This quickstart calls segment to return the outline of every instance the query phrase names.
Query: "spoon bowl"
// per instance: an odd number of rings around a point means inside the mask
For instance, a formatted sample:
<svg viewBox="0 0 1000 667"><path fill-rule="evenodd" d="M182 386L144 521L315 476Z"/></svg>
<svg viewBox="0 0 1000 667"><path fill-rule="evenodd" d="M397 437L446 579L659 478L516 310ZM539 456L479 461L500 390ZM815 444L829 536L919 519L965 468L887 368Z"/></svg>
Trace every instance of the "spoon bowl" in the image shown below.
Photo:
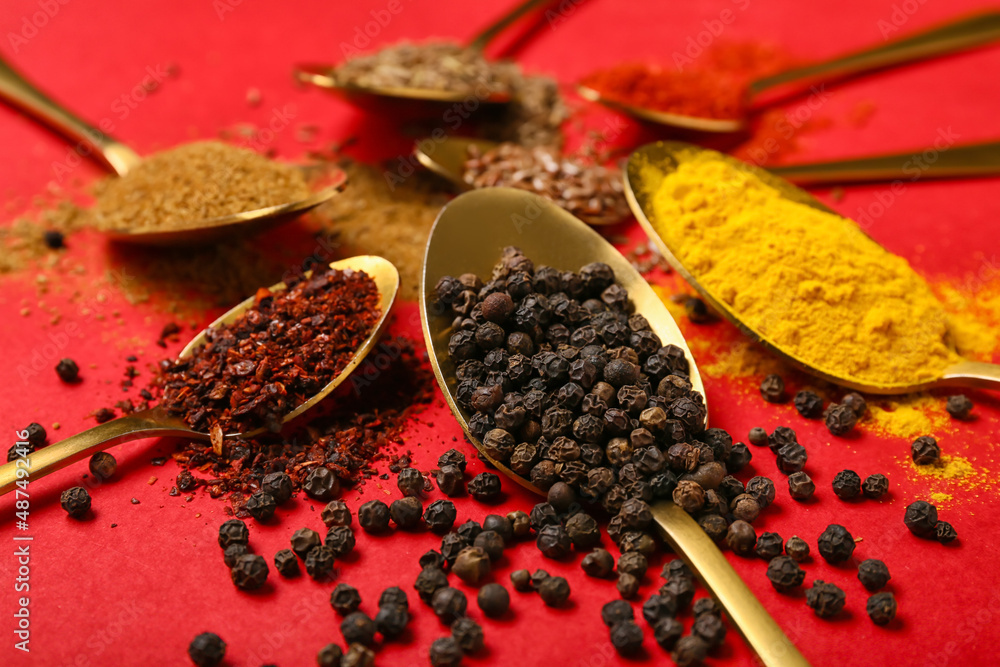
<svg viewBox="0 0 1000 667"><path fill-rule="evenodd" d="M602 261L614 270L617 283L627 290L637 313L644 315L663 343L676 345L684 351L690 365L692 386L704 396L704 389L696 364L677 325L655 292L619 252L586 224L541 196L511 188L490 188L464 193L442 208L428 239L421 282L420 302L422 327L432 367L446 401L471 443L502 473L535 494L546 495L538 488L489 456L479 440L469 432L468 416L454 399L458 381L447 350L452 318L439 311L434 302L433 287L442 276L470 272L480 276L489 275L504 246L516 245L534 262L573 272L589 262ZM691 516L670 501L659 501L653 505L653 517L670 547L685 560L727 612L735 627L769 667L800 667L808 664L736 573L721 552Z"/></svg>
<svg viewBox="0 0 1000 667"><path fill-rule="evenodd" d="M170 414L161 405L106 422L32 453L27 458L27 467L33 480L65 467L74 462L118 444L138 439L171 436L210 440L210 434L193 430L179 417ZM339 270L363 271L371 277L378 288L380 316L343 370L314 395L284 416L281 423L287 423L314 407L344 382L361 363L376 343L387 321L399 287L399 275L393 264L379 256L363 255L332 262L329 267ZM184 360L206 343L208 329L233 323L254 304L255 297L250 297L220 316L191 340L177 356ZM12 490L17 480L18 460L0 466L0 496ZM247 432L226 434L224 438L253 437L264 432L262 427ZM286 289L285 283L278 283L269 288L272 292Z"/></svg>
<svg viewBox="0 0 1000 667"><path fill-rule="evenodd" d="M749 337L786 362L812 375L841 386L871 394L904 394L937 387L960 386L1000 387L1000 366L981 362L962 361L944 370L940 377L928 380L883 384L877 384L831 374L791 354L740 318L739 314L709 290L690 272L665 243L652 224L654 217L653 197L663 178L685 162L707 154L761 180L778 191L786 199L826 212L839 215L810 194L772 173L727 155L682 142L656 142L643 146L631 154L625 170L626 195L634 214L648 236L666 260L702 297L706 302Z"/></svg>

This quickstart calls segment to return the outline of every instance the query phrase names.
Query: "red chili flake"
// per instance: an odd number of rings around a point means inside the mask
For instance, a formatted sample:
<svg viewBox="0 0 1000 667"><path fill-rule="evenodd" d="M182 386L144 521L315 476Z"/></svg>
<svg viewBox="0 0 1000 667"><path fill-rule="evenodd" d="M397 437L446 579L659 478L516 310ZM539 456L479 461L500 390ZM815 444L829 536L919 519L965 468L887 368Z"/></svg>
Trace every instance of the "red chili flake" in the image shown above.
<svg viewBox="0 0 1000 667"><path fill-rule="evenodd" d="M273 433L281 430L281 418L323 388L345 367L380 317L378 287L366 273L320 267L311 275L290 279L288 289L275 293L265 288L258 289L253 306L232 324L207 330L207 342L187 359L160 363L160 374L151 385L162 390L161 404L197 431L208 432L218 425L224 433L252 431L262 426Z"/></svg>

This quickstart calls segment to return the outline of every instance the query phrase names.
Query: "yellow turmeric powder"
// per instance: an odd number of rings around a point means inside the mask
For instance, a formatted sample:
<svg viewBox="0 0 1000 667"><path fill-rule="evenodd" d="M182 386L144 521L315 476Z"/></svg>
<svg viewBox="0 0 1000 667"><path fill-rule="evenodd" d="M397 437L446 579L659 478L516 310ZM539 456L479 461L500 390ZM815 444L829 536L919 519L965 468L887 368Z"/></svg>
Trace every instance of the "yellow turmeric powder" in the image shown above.
<svg viewBox="0 0 1000 667"><path fill-rule="evenodd" d="M903 258L891 254L865 235L853 221L788 199L754 175L707 154L701 154L683 161L674 172L658 178L651 164L643 180L652 185L654 215L651 222L668 247L701 285L756 333L803 363L833 376L881 386L899 385L932 379L959 358L950 345L947 314L930 289Z"/></svg>

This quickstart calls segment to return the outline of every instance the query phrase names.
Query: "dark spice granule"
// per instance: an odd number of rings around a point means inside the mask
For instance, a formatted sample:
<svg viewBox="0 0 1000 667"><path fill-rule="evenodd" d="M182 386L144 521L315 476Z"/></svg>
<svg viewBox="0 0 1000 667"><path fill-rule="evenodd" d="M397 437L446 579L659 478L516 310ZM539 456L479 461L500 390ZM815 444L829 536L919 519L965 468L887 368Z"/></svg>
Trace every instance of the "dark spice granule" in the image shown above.
<svg viewBox="0 0 1000 667"><path fill-rule="evenodd" d="M233 543L244 544L248 544L249 540L249 531L245 523L238 519L229 519L220 526L218 533L218 541L219 545L223 550Z"/></svg>
<svg viewBox="0 0 1000 667"><path fill-rule="evenodd" d="M704 614L711 614L721 618L722 614L722 608L714 598L708 597L704 597L695 602L692 608L692 615L696 618Z"/></svg>
<svg viewBox="0 0 1000 667"><path fill-rule="evenodd" d="M854 410L849 406L841 404L836 404L829 407L826 413L825 422L827 428L832 435L839 436L843 436L850 432L856 425L858 417Z"/></svg>
<svg viewBox="0 0 1000 667"><path fill-rule="evenodd" d="M304 563L306 570L310 577L316 580L322 580L331 576L333 572L335 556L332 549L324 545L313 547L307 554Z"/></svg>
<svg viewBox="0 0 1000 667"><path fill-rule="evenodd" d="M801 471L804 467L808 459L808 455L805 448L801 445L797 443L788 443L778 450L776 457L777 468L786 475Z"/></svg>
<svg viewBox="0 0 1000 667"><path fill-rule="evenodd" d="M341 621L340 628L342 634L346 642L350 644L358 643L364 645L371 645L374 641L376 630L373 620L364 612L354 611L349 614Z"/></svg>
<svg viewBox="0 0 1000 667"><path fill-rule="evenodd" d="M624 621L634 620L634 612L632 606L624 600L617 599L609 602L603 605L601 611L601 618L607 627L611 628Z"/></svg>
<svg viewBox="0 0 1000 667"><path fill-rule="evenodd" d="M491 562L495 562L501 558L505 545L503 538L496 531L490 530L484 530L477 535L473 542L473 546L482 549L487 555Z"/></svg>
<svg viewBox="0 0 1000 667"><path fill-rule="evenodd" d="M834 477L832 483L832 487L835 494L839 498L843 500L849 500L854 498L861 494L861 478L855 471L849 470L844 470L837 473Z"/></svg>
<svg viewBox="0 0 1000 667"><path fill-rule="evenodd" d="M866 559L859 564L858 569L858 579L866 589L873 592L885 587L888 582L891 578L888 568L883 561L876 559Z"/></svg>
<svg viewBox="0 0 1000 667"><path fill-rule="evenodd" d="M498 618L504 615L509 608L510 602L509 594L503 586L497 583L490 583L483 586L478 593L477 600L478 605L485 615L492 618Z"/></svg>
<svg viewBox="0 0 1000 667"><path fill-rule="evenodd" d="M467 608L467 599L465 594L461 590L447 586L436 591L432 597L431 606L435 614L442 622L449 625L459 618L465 616Z"/></svg>
<svg viewBox="0 0 1000 667"><path fill-rule="evenodd" d="M844 608L846 597L844 591L835 585L817 579L806 592L806 602L816 615L822 618L829 618L838 614Z"/></svg>
<svg viewBox="0 0 1000 667"><path fill-rule="evenodd" d="M376 533L384 531L389 527L390 516L389 507L381 500L376 499L366 502L359 507L358 512L358 517L359 525L367 532Z"/></svg>
<svg viewBox="0 0 1000 667"><path fill-rule="evenodd" d="M302 484L302 488L310 497L321 501L325 501L329 500L340 492L340 483L335 473L325 466L317 466L308 472Z"/></svg>
<svg viewBox="0 0 1000 667"><path fill-rule="evenodd" d="M627 553L623 553L620 557L617 565L617 569L620 574L628 574L633 576L640 580L646 575L648 568L648 560L644 554L637 552L631 552Z"/></svg>
<svg viewBox="0 0 1000 667"><path fill-rule="evenodd" d="M464 653L475 653L483 649L484 643L484 633L482 627L474 620L468 617L464 617L456 620L451 626L451 634Z"/></svg>
<svg viewBox="0 0 1000 667"><path fill-rule="evenodd" d="M452 529L457 517L457 511L453 502L443 499L438 499L429 504L424 511L423 517L424 521L431 530L437 533L445 533Z"/></svg>
<svg viewBox="0 0 1000 667"><path fill-rule="evenodd" d="M827 562L834 564L845 561L851 557L856 546L853 536L841 524L830 524L817 539L817 547L820 554Z"/></svg>
<svg viewBox="0 0 1000 667"><path fill-rule="evenodd" d="M251 554L244 554L236 559L235 563L231 570L231 579L234 585L244 590L255 590L260 588L265 584L268 574L268 567L263 557Z"/></svg>
<svg viewBox="0 0 1000 667"><path fill-rule="evenodd" d="M916 501L905 508L904 523L910 531L910 532L919 537L932 539L936 539L936 526L938 522L938 514L935 506L925 501Z"/></svg>
<svg viewBox="0 0 1000 667"><path fill-rule="evenodd" d="M620 654L628 656L637 654L641 649L643 641L643 633L641 628L632 620L624 620L611 627L610 634L610 639L613 646Z"/></svg>
<svg viewBox="0 0 1000 667"><path fill-rule="evenodd" d="M405 592L400 588L396 586L392 586L385 589L380 595L378 603L379 607L388 606L401 606L405 608L409 608L408 598Z"/></svg>
<svg viewBox="0 0 1000 667"><path fill-rule="evenodd" d="M350 509L344 501L340 500L331 500L324 508L321 512L320 517L324 524L329 528L336 526L344 526L351 527L353 519Z"/></svg>
<svg viewBox="0 0 1000 667"><path fill-rule="evenodd" d="M314 548L322 544L322 539L318 532L308 528L300 528L293 533L290 540L293 552L300 558L305 559L308 553Z"/></svg>
<svg viewBox="0 0 1000 667"><path fill-rule="evenodd" d="M373 620L377 631L387 640L395 639L403 634L410 620L410 615L408 610L405 606L396 604L380 605Z"/></svg>
<svg viewBox="0 0 1000 667"><path fill-rule="evenodd" d="M79 367L75 361L69 358L63 358L56 365L55 370L60 380L66 383L75 383L80 380L79 373Z"/></svg>
<svg viewBox="0 0 1000 667"><path fill-rule="evenodd" d="M767 446L769 438L766 430L760 427L752 427L748 434L748 443L755 446L760 447Z"/></svg>
<svg viewBox="0 0 1000 667"><path fill-rule="evenodd" d="M247 544L234 543L227 546L224 550L223 560L227 567L232 568L235 564L237 558L249 552Z"/></svg>
<svg viewBox="0 0 1000 667"><path fill-rule="evenodd" d="M457 466L451 465L445 465L440 468L436 476L439 489L446 495L452 497L460 495L464 492L464 476L461 470Z"/></svg>
<svg viewBox="0 0 1000 667"><path fill-rule="evenodd" d="M564 578L560 576L547 576L538 584L537 589L540 596L546 605L552 607L557 607L563 605L568 599L570 595L570 587L568 581Z"/></svg>
<svg viewBox="0 0 1000 667"><path fill-rule="evenodd" d="M190 357L163 364L154 384L161 392L161 404L171 413L182 417L191 428L205 433L217 425L224 432L246 432L262 427L275 433L280 430L282 417L326 386L348 363L379 317L379 293L374 281L364 272L336 270L318 266L310 277L291 277L285 290L273 292L265 288L258 289L252 306L231 324L207 329L205 345L194 350Z"/></svg>
<svg viewBox="0 0 1000 667"><path fill-rule="evenodd" d="M783 540L780 535L774 532L763 532L758 538L753 551L761 558L767 562L783 553Z"/></svg>
<svg viewBox="0 0 1000 667"><path fill-rule="evenodd" d="M753 555L757 540L756 534L752 526L746 521L737 519L730 524L726 537L726 544L736 554L742 556L749 556Z"/></svg>
<svg viewBox="0 0 1000 667"><path fill-rule="evenodd" d="M360 594L356 588L345 583L338 583L332 592L330 598L331 607L340 615L345 616L357 610L360 606L362 600Z"/></svg>
<svg viewBox="0 0 1000 667"><path fill-rule="evenodd" d="M807 500L811 498L815 491L815 484L807 473L799 471L791 474L788 478L789 493L792 498L798 500Z"/></svg>
<svg viewBox="0 0 1000 667"><path fill-rule="evenodd" d="M500 497L502 492L500 477L494 473L484 472L475 476L469 483L467 489L469 494L478 501L488 503L497 501Z"/></svg>
<svg viewBox="0 0 1000 667"><path fill-rule="evenodd" d="M414 588L423 602L431 604L434 594L440 589L449 586L446 573L441 569L437 567L424 567L417 577L414 584Z"/></svg>
<svg viewBox="0 0 1000 667"><path fill-rule="evenodd" d="M318 667L341 667L343 655L343 651L340 646L331 643L323 647L317 654L317 663Z"/></svg>
<svg viewBox="0 0 1000 667"><path fill-rule="evenodd" d="M708 646L710 650L721 645L725 637L727 630L726 626L720 618L713 614L703 614L695 618L692 628L692 634L703 640Z"/></svg>
<svg viewBox="0 0 1000 667"><path fill-rule="evenodd" d="M948 397L946 404L946 410L954 419L963 420L969 420L971 416L971 412L973 408L973 403L966 395L953 395Z"/></svg>
<svg viewBox="0 0 1000 667"><path fill-rule="evenodd" d="M111 420L111 419L115 418L115 411L106 407L102 407L93 412L92 415L97 423L101 424Z"/></svg>
<svg viewBox="0 0 1000 667"><path fill-rule="evenodd" d="M279 505L283 504L289 500L293 493L293 486L291 478L287 473L281 471L264 475L260 482L261 490L271 495L275 502Z"/></svg>
<svg viewBox="0 0 1000 667"><path fill-rule="evenodd" d="M91 473L99 480L105 481L111 478L114 474L117 467L117 463L114 457L110 454L106 452L98 452L91 457L88 467Z"/></svg>
<svg viewBox="0 0 1000 667"><path fill-rule="evenodd" d="M488 555L481 547L469 546L460 551L451 567L451 572L464 582L473 586L477 585L487 578L491 572L491 561Z"/></svg>
<svg viewBox="0 0 1000 667"><path fill-rule="evenodd" d="M373 650L362 644L356 642L350 644L347 651L343 657L340 667L375 667L375 654Z"/></svg>
<svg viewBox="0 0 1000 667"><path fill-rule="evenodd" d="M689 635L680 638L674 646L671 656L677 667L690 667L701 664L707 655L709 648L703 639L695 635Z"/></svg>
<svg viewBox="0 0 1000 667"><path fill-rule="evenodd" d="M708 536L711 539L716 542L721 541L725 536L728 529L728 523L722 515L718 514L707 514L698 517L698 523Z"/></svg>
<svg viewBox="0 0 1000 667"><path fill-rule="evenodd" d="M390 519L395 523L398 528L405 530L413 530L420 526L423 513L423 508L419 498L414 496L408 496L393 501L389 508Z"/></svg>
<svg viewBox="0 0 1000 667"><path fill-rule="evenodd" d="M734 519L744 521L749 523L755 521L759 515L760 510L760 506L755 497L747 493L735 497L729 504L729 509Z"/></svg>
<svg viewBox="0 0 1000 667"><path fill-rule="evenodd" d="M680 577L676 577L665 583L659 590L659 594L663 596L670 596L677 600L678 610L683 610L690 606L695 592L695 588L693 578Z"/></svg>
<svg viewBox="0 0 1000 667"><path fill-rule="evenodd" d="M189 643L187 653L192 662L198 667L215 667L221 663L225 656L227 645L219 636L213 633L207 632L198 635Z"/></svg>
<svg viewBox="0 0 1000 667"><path fill-rule="evenodd" d="M880 626L888 625L895 618L897 611L897 603L894 595L890 592L881 592L873 595L869 598L866 604L866 611L872 622Z"/></svg>
<svg viewBox="0 0 1000 667"><path fill-rule="evenodd" d="M805 575L805 571L799 567L798 563L791 556L779 556L774 558L769 562L766 574L773 587L780 592L788 593L803 583Z"/></svg>
<svg viewBox="0 0 1000 667"><path fill-rule="evenodd" d="M859 420L867 413L867 403L865 398L860 393L852 392L845 395L842 400L841 404L850 408L855 414Z"/></svg>
<svg viewBox="0 0 1000 667"><path fill-rule="evenodd" d="M862 492L865 497L871 499L879 499L888 492L888 480L885 475L879 474L875 474L867 476L862 484Z"/></svg>
<svg viewBox="0 0 1000 667"><path fill-rule="evenodd" d="M448 465L452 465L456 467L461 471L464 472L466 468L467 462L465 454L453 448L448 450L438 458L438 467L442 468Z"/></svg>
<svg viewBox="0 0 1000 667"><path fill-rule="evenodd" d="M397 487L405 496L420 497L424 496L424 487L425 481L423 475L415 468L408 467L400 470L397 479Z"/></svg>
<svg viewBox="0 0 1000 667"><path fill-rule="evenodd" d="M947 544L957 539L957 533L951 524L945 521L938 521L935 527L935 539L942 544Z"/></svg>
<svg viewBox="0 0 1000 667"><path fill-rule="evenodd" d="M296 576L300 573L299 561L295 554L289 549L284 549L277 552L274 557L275 568L282 577L291 577Z"/></svg>
<svg viewBox="0 0 1000 667"><path fill-rule="evenodd" d="M762 511L773 502L775 498L775 487L773 482L768 478L760 476L755 476L748 481L746 485L746 493L754 497L758 504Z"/></svg>
<svg viewBox="0 0 1000 667"><path fill-rule="evenodd" d="M938 462L941 454L940 448L935 438L931 436L920 436L914 440L911 446L911 453L913 462L918 465L930 465Z"/></svg>
<svg viewBox="0 0 1000 667"><path fill-rule="evenodd" d="M654 594L643 604L642 611L643 618L651 625L655 625L660 620L667 617L674 617L677 613L677 602L674 597L667 595Z"/></svg>
<svg viewBox="0 0 1000 667"><path fill-rule="evenodd" d="M774 430L768 437L767 444L770 450L775 454L784 446L791 443L798 443L797 434L792 428L785 426L777 426Z"/></svg>
<svg viewBox="0 0 1000 667"><path fill-rule="evenodd" d="M783 379L778 375L772 374L765 377L760 386L760 392L765 401L772 403L782 403L788 400Z"/></svg>
<svg viewBox="0 0 1000 667"><path fill-rule="evenodd" d="M823 402L820 396L814 392L807 390L801 390L795 394L793 402L796 409L802 417L809 419L816 419L823 415Z"/></svg>
<svg viewBox="0 0 1000 667"><path fill-rule="evenodd" d="M471 519L469 519L458 527L455 532L470 544L482 530L481 524Z"/></svg>
<svg viewBox="0 0 1000 667"><path fill-rule="evenodd" d="M510 575L511 583L514 589L520 592L529 592L534 590L531 580L531 574L526 568L513 571Z"/></svg>
<svg viewBox="0 0 1000 667"><path fill-rule="evenodd" d="M623 599L632 599L637 594L640 584L639 578L629 573L619 573L616 583L616 588Z"/></svg>
<svg viewBox="0 0 1000 667"><path fill-rule="evenodd" d="M654 633L654 639L661 648L666 651L671 651L683 634L684 628L683 624L675 618L671 617L665 617L659 619L653 627Z"/></svg>
<svg viewBox="0 0 1000 667"><path fill-rule="evenodd" d="M270 520L274 516L277 505L273 497L269 493L263 492L258 492L251 495L244 505L245 509L255 520L263 522Z"/></svg>
<svg viewBox="0 0 1000 667"><path fill-rule="evenodd" d="M443 568L445 564L445 561L441 553L432 549L424 553L418 560L418 564L422 569L430 567L439 568Z"/></svg>
<svg viewBox="0 0 1000 667"><path fill-rule="evenodd" d="M560 523L544 525L538 532L536 540L536 546L542 554L549 558L558 559L564 557L570 553L572 543L566 530Z"/></svg>
<svg viewBox="0 0 1000 667"><path fill-rule="evenodd" d="M429 657L432 667L458 667L461 663L464 656L464 652L454 637L450 636L436 639L432 643L429 650Z"/></svg>
<svg viewBox="0 0 1000 667"><path fill-rule="evenodd" d="M791 536L785 545L785 553L790 557L797 562L803 562L809 558L810 550L808 543L798 536Z"/></svg>

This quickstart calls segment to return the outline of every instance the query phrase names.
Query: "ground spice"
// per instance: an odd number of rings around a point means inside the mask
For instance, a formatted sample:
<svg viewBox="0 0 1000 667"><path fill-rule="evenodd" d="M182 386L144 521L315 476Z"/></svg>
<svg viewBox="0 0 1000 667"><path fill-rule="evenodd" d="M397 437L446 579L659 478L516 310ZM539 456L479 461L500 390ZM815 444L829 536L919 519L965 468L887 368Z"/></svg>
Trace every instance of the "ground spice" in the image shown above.
<svg viewBox="0 0 1000 667"><path fill-rule="evenodd" d="M310 194L305 178L299 169L272 161L250 150L214 141L202 141L182 145L151 156L143 161L124 177L101 180L97 193L97 202L93 212L93 221L97 228L104 230L162 230L181 229L206 220L304 199Z"/></svg>
<svg viewBox="0 0 1000 667"><path fill-rule="evenodd" d="M898 458L898 465L906 471L909 481L925 489L934 504L938 506L951 504L959 500L973 502L980 492L995 493L999 485L992 471L976 464L973 460L959 455L943 454L937 464L925 465L915 465L909 456Z"/></svg>
<svg viewBox="0 0 1000 667"><path fill-rule="evenodd" d="M150 387L162 390L161 404L171 413L182 417L191 428L204 432L220 433L245 432L264 426L274 432L280 431L281 417L302 403L326 385L348 364L359 344L367 337L379 316L378 291L374 281L364 272L343 271L318 267L311 275L289 280L286 290L275 292L260 287L250 308L233 323L208 329L206 344L196 349L190 357L161 364L161 372Z"/></svg>
<svg viewBox="0 0 1000 667"><path fill-rule="evenodd" d="M753 175L706 154L683 162L674 173L657 178L655 165L646 167L654 198L654 226L671 249L699 281L757 331L805 363L835 376L884 385L934 378L959 357L950 349L945 311L926 284L903 259L886 252L847 219L791 201Z"/></svg>
<svg viewBox="0 0 1000 667"><path fill-rule="evenodd" d="M62 200L53 205L44 207L25 215L20 216L8 225L0 226L0 274L9 273L22 270L28 266L36 263L48 268L56 267L61 259L63 246L54 249L46 239L46 234L51 231L58 231L65 237L87 225L87 211L68 200Z"/></svg>

